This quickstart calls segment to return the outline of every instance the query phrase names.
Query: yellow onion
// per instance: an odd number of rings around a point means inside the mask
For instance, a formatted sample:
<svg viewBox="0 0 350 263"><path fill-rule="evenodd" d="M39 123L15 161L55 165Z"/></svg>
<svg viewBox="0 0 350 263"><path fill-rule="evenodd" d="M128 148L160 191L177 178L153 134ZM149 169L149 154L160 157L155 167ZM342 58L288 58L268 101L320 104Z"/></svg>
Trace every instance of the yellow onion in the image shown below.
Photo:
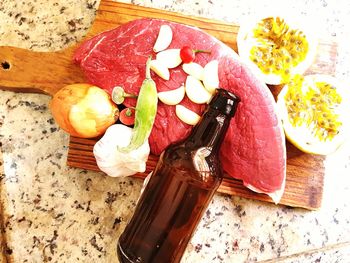
<svg viewBox="0 0 350 263"><path fill-rule="evenodd" d="M119 115L118 109L112 101L108 93L99 87L88 84L83 84L79 83L65 86L54 95L50 103L50 108L53 116L58 125L64 130L73 136L84 138L92 138L102 135L108 127L115 123Z"/></svg>

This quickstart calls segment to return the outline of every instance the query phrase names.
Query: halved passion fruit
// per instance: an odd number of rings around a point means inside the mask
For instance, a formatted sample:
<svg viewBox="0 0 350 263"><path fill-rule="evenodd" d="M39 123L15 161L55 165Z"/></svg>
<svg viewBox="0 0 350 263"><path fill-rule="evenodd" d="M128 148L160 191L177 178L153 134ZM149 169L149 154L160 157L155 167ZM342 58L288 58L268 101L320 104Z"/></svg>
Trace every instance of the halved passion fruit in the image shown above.
<svg viewBox="0 0 350 263"><path fill-rule="evenodd" d="M345 87L332 77L324 75L311 75L304 77L297 75L284 87L278 96L277 103L278 111L282 120L286 136L296 147L305 152L324 155L334 152L345 140L350 134L350 120L349 116L350 110L350 91L349 87Z"/></svg>
<svg viewBox="0 0 350 263"><path fill-rule="evenodd" d="M293 23L277 16L269 16L254 22L246 23L241 26L237 38L237 42L239 55L249 64L265 83L277 85L278 84L287 83L294 74L303 74L312 63L316 52L317 43L311 33L305 28L303 29L293 21Z"/></svg>

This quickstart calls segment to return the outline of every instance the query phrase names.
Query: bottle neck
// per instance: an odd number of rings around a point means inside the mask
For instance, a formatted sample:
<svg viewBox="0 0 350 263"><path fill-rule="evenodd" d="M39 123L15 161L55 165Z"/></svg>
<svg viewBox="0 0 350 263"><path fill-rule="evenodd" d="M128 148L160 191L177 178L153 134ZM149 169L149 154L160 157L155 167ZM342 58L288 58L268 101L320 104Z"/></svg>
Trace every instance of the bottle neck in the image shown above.
<svg viewBox="0 0 350 263"><path fill-rule="evenodd" d="M211 149L211 153L216 153L218 152L225 137L225 135L229 126L230 121L231 117L221 113L218 109L209 108L204 114L199 123L193 128L191 133L188 138L186 146L194 149L201 147L205 147Z"/></svg>

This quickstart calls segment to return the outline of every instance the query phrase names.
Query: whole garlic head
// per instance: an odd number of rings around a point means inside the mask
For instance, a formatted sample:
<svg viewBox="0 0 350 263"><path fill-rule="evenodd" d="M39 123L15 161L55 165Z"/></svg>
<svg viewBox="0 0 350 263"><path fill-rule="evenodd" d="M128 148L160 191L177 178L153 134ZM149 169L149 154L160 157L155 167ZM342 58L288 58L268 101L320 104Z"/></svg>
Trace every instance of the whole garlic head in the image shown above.
<svg viewBox="0 0 350 263"><path fill-rule="evenodd" d="M145 172L146 168L146 163L150 152L150 148L147 140L142 146L137 149L127 153L120 152L117 147L126 147L130 142L133 129L121 124L116 124L109 127L102 138L95 144L93 151L99 169L112 177L120 177L129 176L141 172Z"/></svg>

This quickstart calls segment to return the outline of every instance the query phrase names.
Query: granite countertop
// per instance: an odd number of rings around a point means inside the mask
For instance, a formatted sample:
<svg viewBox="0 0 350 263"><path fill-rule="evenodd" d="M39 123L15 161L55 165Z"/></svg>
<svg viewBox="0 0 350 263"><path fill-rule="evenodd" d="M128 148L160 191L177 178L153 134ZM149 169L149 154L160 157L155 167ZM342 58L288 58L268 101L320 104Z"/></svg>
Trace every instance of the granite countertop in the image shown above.
<svg viewBox="0 0 350 263"><path fill-rule="evenodd" d="M1 144L0 163L0 189L1 201L0 234L1 262L116 262L115 250L118 237L124 228L134 209L142 184L141 180L129 178L111 178L99 173L66 167L68 136L56 125L48 108L49 97L45 95L16 93L0 90L0 134ZM182 262L350 262L350 208L348 202L350 183L350 144L348 144L325 160L326 173L323 205L318 211L310 211L219 194L215 195L188 247ZM7 0L0 2L0 45L10 45L37 50L57 50L68 46L82 38L91 24L99 1L89 0L50 0L24 1ZM237 24L244 18L270 9L284 10L298 18L316 22L319 33L323 39L338 42L338 55L335 77L349 84L350 52L345 39L350 36L346 21L350 14L350 4L346 0L334 2L322 0L296 1L271 1L267 4L257 0L241 1L222 1L200 0L191 2L182 0L148 1L130 1L135 4L223 20Z"/></svg>

